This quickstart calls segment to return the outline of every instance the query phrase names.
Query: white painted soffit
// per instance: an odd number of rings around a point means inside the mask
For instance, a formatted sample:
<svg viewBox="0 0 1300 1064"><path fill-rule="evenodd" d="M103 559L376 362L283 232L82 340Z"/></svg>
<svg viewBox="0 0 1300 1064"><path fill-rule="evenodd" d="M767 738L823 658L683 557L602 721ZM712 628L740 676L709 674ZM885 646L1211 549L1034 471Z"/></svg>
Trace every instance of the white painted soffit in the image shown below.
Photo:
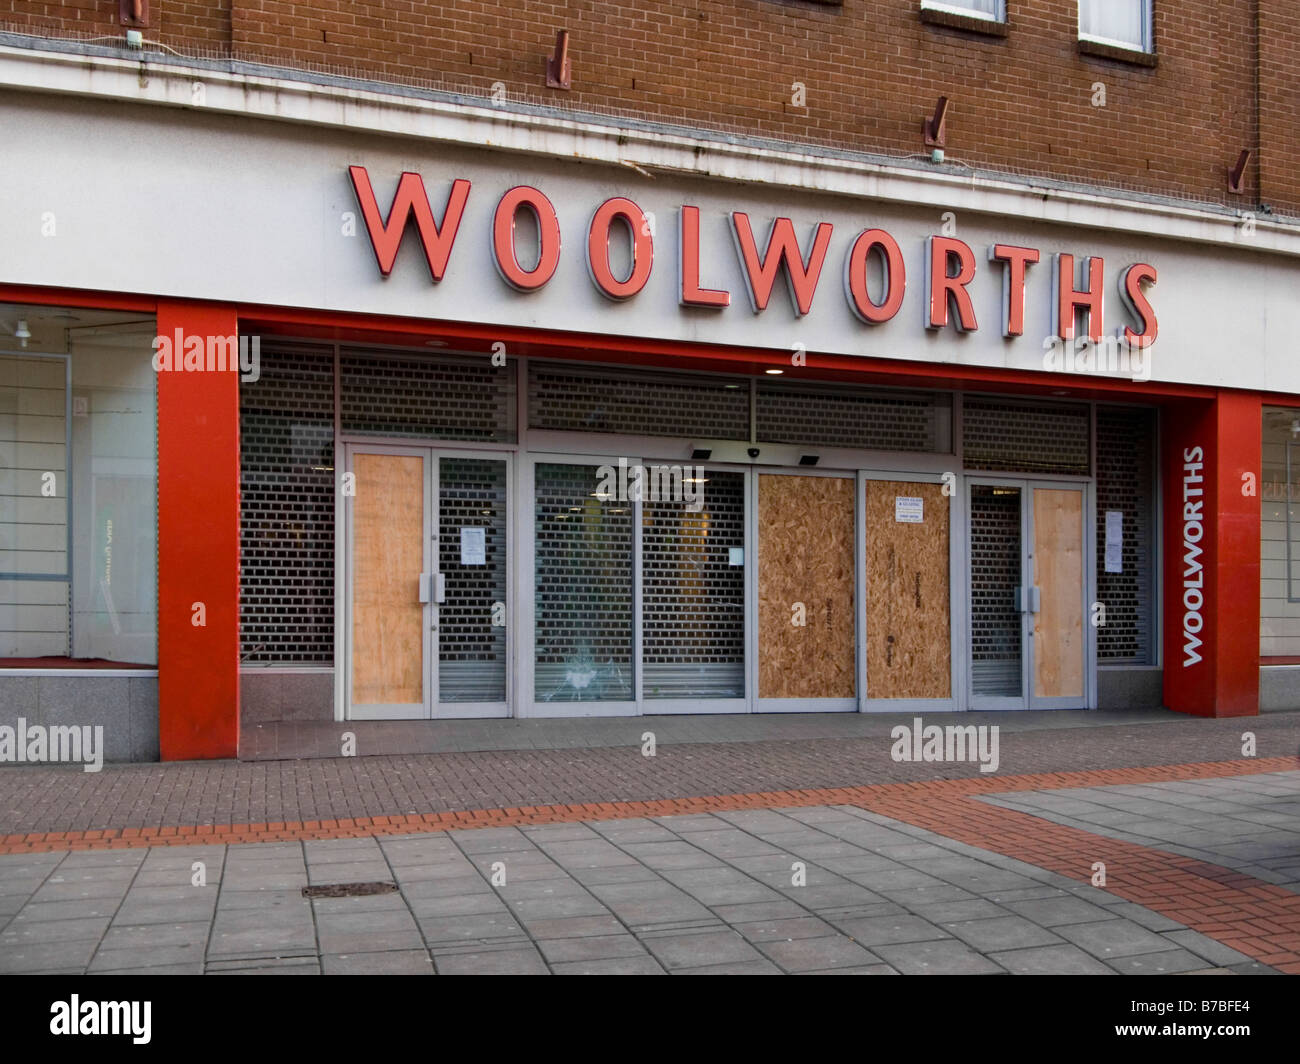
<svg viewBox="0 0 1300 1064"><path fill-rule="evenodd" d="M1300 256L1300 228L1262 215L1246 226L1243 212L1234 215L1197 206L1128 198L1119 193L1058 188L991 176L915 169L838 156L733 143L701 132L693 135L547 115L281 77L229 72L205 66L0 46L0 89L150 104L514 152L625 167L630 174L662 172L864 198L884 202L1005 215L1030 220ZM195 82L203 82L202 106L195 105Z"/></svg>

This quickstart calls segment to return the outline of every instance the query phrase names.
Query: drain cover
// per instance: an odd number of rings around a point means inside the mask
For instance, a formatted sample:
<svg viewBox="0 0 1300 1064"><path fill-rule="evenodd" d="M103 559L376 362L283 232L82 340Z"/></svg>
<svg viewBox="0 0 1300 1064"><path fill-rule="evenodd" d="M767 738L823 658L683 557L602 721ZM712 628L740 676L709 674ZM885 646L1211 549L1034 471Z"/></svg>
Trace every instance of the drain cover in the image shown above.
<svg viewBox="0 0 1300 1064"><path fill-rule="evenodd" d="M373 882L364 882L308 886L302 889L303 896L309 898L332 898L377 895L391 893L397 890L396 884L391 882L377 881Z"/></svg>

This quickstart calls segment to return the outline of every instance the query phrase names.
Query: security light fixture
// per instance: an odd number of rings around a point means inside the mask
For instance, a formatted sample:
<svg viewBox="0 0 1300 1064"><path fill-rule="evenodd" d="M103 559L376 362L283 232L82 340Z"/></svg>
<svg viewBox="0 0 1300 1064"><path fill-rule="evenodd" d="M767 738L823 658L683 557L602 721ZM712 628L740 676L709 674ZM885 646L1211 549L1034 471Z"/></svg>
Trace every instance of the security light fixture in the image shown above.
<svg viewBox="0 0 1300 1064"><path fill-rule="evenodd" d="M707 461L711 458L712 450L708 448L693 447L691 457L691 461Z"/></svg>
<svg viewBox="0 0 1300 1064"><path fill-rule="evenodd" d="M814 466L818 464L820 456L816 454L802 454L799 459L799 466Z"/></svg>

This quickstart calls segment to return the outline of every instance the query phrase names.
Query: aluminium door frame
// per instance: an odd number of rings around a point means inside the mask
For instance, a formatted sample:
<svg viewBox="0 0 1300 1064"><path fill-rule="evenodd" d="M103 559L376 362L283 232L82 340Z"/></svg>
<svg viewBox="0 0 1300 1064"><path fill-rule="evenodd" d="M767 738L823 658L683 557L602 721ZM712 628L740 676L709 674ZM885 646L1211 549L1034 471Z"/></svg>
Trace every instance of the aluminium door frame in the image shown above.
<svg viewBox="0 0 1300 1064"><path fill-rule="evenodd" d="M506 587L505 610L505 702L445 703L440 701L439 673L441 642L441 617L436 601L430 603L432 615L436 615L439 634L433 641L434 649L430 663L430 719L437 720L510 718L513 704L514 638L513 568L515 551L514 458L516 452L512 449L489 449L433 444L431 448L431 539L433 530L437 530L437 542L440 548L442 532L440 517L441 458L461 458L480 461L501 461L505 464L506 480L504 497L506 510L505 579ZM440 572L440 559L435 549L431 561L430 573ZM443 705L454 711L439 712Z"/></svg>
<svg viewBox="0 0 1300 1064"><path fill-rule="evenodd" d="M644 531L643 519L639 516L636 527L636 550L638 566L637 602L638 608L635 665L640 716L671 715L742 715L754 712L750 674L751 640L755 631L751 622L749 576L754 549L750 539L749 511L756 505L755 488L752 477L748 475L750 464L719 462L694 462L687 458L687 464L698 464L707 472L738 473L743 475L742 548L744 552L742 580L742 674L745 693L741 698L661 699L646 699L642 685L644 675L643 658L642 601L643 573L641 567ZM639 461L663 464L663 459L643 459Z"/></svg>
<svg viewBox="0 0 1300 1064"><path fill-rule="evenodd" d="M341 673L342 707L342 720L438 720L499 718L511 716L513 676L512 592L511 571L514 537L512 506L513 451L441 446L424 442L393 442L390 437L382 443L343 441L344 472L352 472L356 453L419 457L425 462L424 476L423 573L437 573L439 561L435 547L442 534L439 521L440 457L504 461L506 469L506 697L504 703L445 703L450 707L460 707L452 712L439 712L439 639L434 636L437 604L432 600L424 605L422 649L423 714L393 713L390 707L358 716L352 703L353 659L353 611L355 606L354 561L355 533L352 496L340 496L343 549L341 553L342 581L341 611L343 652Z"/></svg>
<svg viewBox="0 0 1300 1064"><path fill-rule="evenodd" d="M541 464L588 466L617 465L620 458L625 458L629 467L642 461L639 457L604 453L550 453L531 450L521 453L520 487L519 564L517 569L519 646L518 663L519 680L514 714L520 718L606 717L639 716L640 677L639 662L640 616L640 536L638 531L642 515L640 500L631 500L633 546L632 590L631 699L605 702L541 702L536 698L536 465Z"/></svg>
<svg viewBox="0 0 1300 1064"><path fill-rule="evenodd" d="M1091 622L1092 606L1095 600L1095 484L1091 477L1060 477L1018 474L1004 476L982 473L966 475L962 491L966 509L963 532L965 613L967 633L963 654L967 667L965 691L968 709L983 711L1014 711L1038 709L1095 709L1097 705L1096 650L1096 632ZM976 696L973 690L973 669L970 664L973 647L974 624L970 614L973 602L972 583L973 577L969 557L971 507L970 490L979 485L1019 489L1020 495L1020 588L1032 587L1033 501L1033 490L1078 490L1081 494L1081 521L1082 579L1081 598L1084 645L1083 696L1054 696L1047 698L1033 695L1036 647L1030 635L1033 613L1020 610L1021 638L1021 694L1017 696ZM1083 705L1062 705L1058 703L1081 701Z"/></svg>
<svg viewBox="0 0 1300 1064"><path fill-rule="evenodd" d="M1091 478L1074 479L1028 480L1029 494L1024 503L1027 513L1029 537L1035 536L1033 497L1034 490L1077 490L1081 492L1081 548L1082 554L1080 600L1082 608L1083 663L1083 690L1081 696L1035 696L1033 689L1034 672L1030 672L1026 693L1028 708L1038 710L1065 709L1097 709L1097 691L1096 628L1092 622L1096 593L1095 501L1095 483ZM1031 565L1025 575L1032 577L1034 573ZM1025 542L1028 550L1033 542L1032 538ZM1036 648L1031 666L1036 666ZM1027 615L1028 623L1032 624L1032 615Z"/></svg>

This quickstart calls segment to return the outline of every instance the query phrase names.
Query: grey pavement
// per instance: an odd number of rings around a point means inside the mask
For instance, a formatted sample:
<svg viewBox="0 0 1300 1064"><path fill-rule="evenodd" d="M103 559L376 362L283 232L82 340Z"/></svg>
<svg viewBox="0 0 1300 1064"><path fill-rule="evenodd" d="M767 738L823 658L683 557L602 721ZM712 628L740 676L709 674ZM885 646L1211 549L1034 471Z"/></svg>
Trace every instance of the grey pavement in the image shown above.
<svg viewBox="0 0 1300 1064"><path fill-rule="evenodd" d="M1086 885L861 809L817 806L323 841L0 855L0 973L279 974L392 973L411 974L915 974L1269 972L1263 966L1176 922ZM307 899L303 887L366 882L395 882L397 892Z"/></svg>
<svg viewBox="0 0 1300 1064"><path fill-rule="evenodd" d="M1225 867L1300 893L1300 771L1256 775L1144 784L1022 792L985 796L981 800L1093 833L1160 849Z"/></svg>

